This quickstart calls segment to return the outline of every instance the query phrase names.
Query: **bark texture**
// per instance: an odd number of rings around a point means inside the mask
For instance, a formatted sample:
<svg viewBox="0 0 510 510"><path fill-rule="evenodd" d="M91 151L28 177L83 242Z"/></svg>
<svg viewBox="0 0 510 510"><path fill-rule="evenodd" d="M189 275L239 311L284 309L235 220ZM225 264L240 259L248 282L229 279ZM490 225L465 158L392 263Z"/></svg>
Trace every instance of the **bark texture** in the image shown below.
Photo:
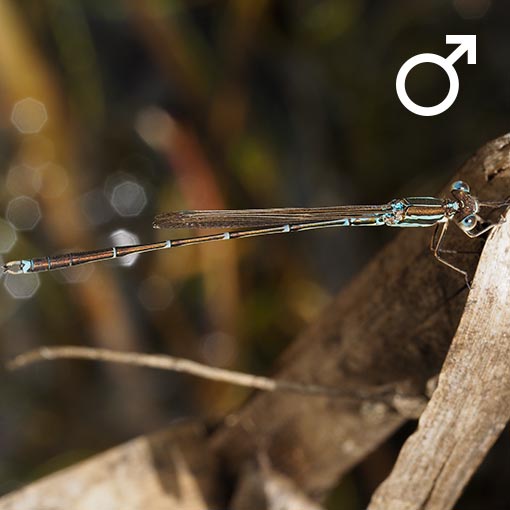
<svg viewBox="0 0 510 510"><path fill-rule="evenodd" d="M6 496L0 500L1 510L57 509L80 510L98 509L103 510L139 510L143 509L160 510L171 508L190 510L218 507L222 498L219 491L217 466L215 460L208 452L204 430L200 425L185 423L174 426L165 431L133 440L34 483L21 490Z"/></svg>

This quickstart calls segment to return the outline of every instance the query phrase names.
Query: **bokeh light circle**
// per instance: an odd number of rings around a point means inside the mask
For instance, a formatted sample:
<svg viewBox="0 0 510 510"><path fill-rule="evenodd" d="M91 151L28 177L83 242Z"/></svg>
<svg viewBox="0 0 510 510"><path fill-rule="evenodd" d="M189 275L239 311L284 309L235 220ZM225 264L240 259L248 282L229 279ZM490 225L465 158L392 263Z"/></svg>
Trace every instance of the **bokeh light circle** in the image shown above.
<svg viewBox="0 0 510 510"><path fill-rule="evenodd" d="M14 299L28 299L34 296L40 285L39 275L33 273L29 274L16 275L6 274L3 283L6 290Z"/></svg>
<svg viewBox="0 0 510 510"><path fill-rule="evenodd" d="M24 231L28 231L34 229L41 219L42 215L38 202L27 196L21 196L13 199L9 202L6 211L6 218L17 230Z"/></svg>
<svg viewBox="0 0 510 510"><path fill-rule="evenodd" d="M0 253L6 253L10 251L16 242L17 238L16 232L11 223L8 222L3 219L0 219Z"/></svg>
<svg viewBox="0 0 510 510"><path fill-rule="evenodd" d="M110 202L112 206L119 215L125 217L133 217L140 214L147 204L147 197L144 188L138 183L130 180L126 180L116 185L113 190L111 195Z"/></svg>
<svg viewBox="0 0 510 510"><path fill-rule="evenodd" d="M37 169L27 165L17 165L10 168L7 174L6 181L6 187L12 195L18 195L33 196L40 190L41 184L41 178Z"/></svg>
<svg viewBox="0 0 510 510"><path fill-rule="evenodd" d="M11 120L20 133L27 134L39 133L48 119L47 111L45 106L42 102L30 97L28 97L15 103L11 116Z"/></svg>
<svg viewBox="0 0 510 510"><path fill-rule="evenodd" d="M112 246L127 246L132 245L139 244L139 238L133 233L124 229L120 229L113 232L110 236ZM133 254L117 259L118 263L123 266L128 267L133 265L136 261L139 255L140 254Z"/></svg>

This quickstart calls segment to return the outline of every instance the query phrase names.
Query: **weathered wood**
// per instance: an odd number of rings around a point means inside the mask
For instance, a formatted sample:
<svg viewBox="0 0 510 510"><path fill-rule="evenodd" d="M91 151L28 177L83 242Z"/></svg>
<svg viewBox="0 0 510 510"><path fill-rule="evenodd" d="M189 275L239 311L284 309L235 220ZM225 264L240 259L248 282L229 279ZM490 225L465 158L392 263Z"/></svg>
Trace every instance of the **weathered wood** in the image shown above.
<svg viewBox="0 0 510 510"><path fill-rule="evenodd" d="M394 385L396 401L413 402L413 394L421 398L426 392L426 383L439 371L462 314L467 294L462 277L439 264L429 252L430 229L410 229L399 234L339 295L315 323L308 328L282 358L276 378L367 391L381 385ZM225 418L206 442L198 439L197 443L206 456L213 448L228 475L229 488L235 488L246 482L244 474L255 466L261 451L265 452L270 469L289 480L308 497L319 499L336 484L339 478L397 429L405 419L391 407L384 404L282 394L261 394L256 395L238 411ZM76 492L86 493L92 476L105 493L116 494L117 508L142 508L133 506L129 491L117 490L120 486L139 485L137 501L143 500L147 508L157 508L157 504L148 504L153 494L156 503L173 492L160 485L161 494L150 488L164 469L147 461L141 461L129 453L134 443L129 443L116 450L119 456L124 452L123 471L114 476L104 469L104 457L100 456L36 483L28 488L0 500L0 509L27 509L42 505L46 493L59 494L50 508L71 510L80 507ZM474 192L484 199L500 199L509 194L510 186L510 134L487 144L464 167L458 176L469 182ZM449 248L471 249L479 244L453 232ZM172 508L193 508L174 498ZM213 475L217 487L225 487L225 478ZM476 258L469 256L461 264L476 264ZM190 472L205 476L201 469L190 466ZM153 482L144 483L144 475Z"/></svg>
<svg viewBox="0 0 510 510"><path fill-rule="evenodd" d="M395 384L398 393L424 395L427 380L438 373L462 314L467 293L463 279L437 262L429 252L430 229L406 230L374 258L367 268L350 283L312 326L302 334L281 361L282 368L275 376L288 379L347 388L365 389L378 384ZM328 400L319 398L311 399L275 394L259 394L238 412L228 418L211 440L233 473L239 472L245 460L252 458L260 445L265 447L272 465L298 484L307 493L320 498L347 471L381 443L403 423L403 418L385 406ZM474 193L487 200L506 198L510 189L510 134L488 144L464 165L458 176L470 184ZM469 250L478 248L480 243L465 238L455 227L451 227L449 248ZM466 256L459 264L476 263L476 257Z"/></svg>
<svg viewBox="0 0 510 510"><path fill-rule="evenodd" d="M220 508L220 488L217 482L217 467L213 458L208 452L204 430L200 425L181 423L159 433L136 439L43 479L0 499L0 509L5 510L34 510L38 509L67 510L148 510L166 510L171 508L186 510L203 510L207 508Z"/></svg>
<svg viewBox="0 0 510 510"><path fill-rule="evenodd" d="M263 451L259 455L259 462L247 466L238 478L235 491L229 505L230 510L324 510L321 506L312 500L290 479L272 470Z"/></svg>
<svg viewBox="0 0 510 510"><path fill-rule="evenodd" d="M467 482L510 419L510 214L507 221L492 233L484 249L462 318L441 372L437 388L419 421L418 429L406 442L391 474L374 495L369 510L447 510L452 508Z"/></svg>

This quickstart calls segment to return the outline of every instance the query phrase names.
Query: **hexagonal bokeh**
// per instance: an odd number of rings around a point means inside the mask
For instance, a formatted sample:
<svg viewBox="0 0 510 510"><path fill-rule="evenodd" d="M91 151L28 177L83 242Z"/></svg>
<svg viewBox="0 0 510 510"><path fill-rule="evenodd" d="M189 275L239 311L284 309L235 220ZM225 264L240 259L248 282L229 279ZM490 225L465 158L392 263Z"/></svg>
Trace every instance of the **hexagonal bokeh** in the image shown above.
<svg viewBox="0 0 510 510"><path fill-rule="evenodd" d="M40 285L39 275L35 274L25 274L17 275L5 274L4 287L11 296L16 299L28 299L35 295Z"/></svg>
<svg viewBox="0 0 510 510"><path fill-rule="evenodd" d="M110 203L120 216L131 217L139 215L145 207L147 203L147 197L144 188L139 183L129 180L125 180L115 186L111 194Z"/></svg>
<svg viewBox="0 0 510 510"><path fill-rule="evenodd" d="M124 229L120 229L113 232L110 236L111 241L113 246L128 246L138 244L140 243L138 236ZM133 254L117 259L118 263L124 266L128 267L133 265L138 258L139 254Z"/></svg>
<svg viewBox="0 0 510 510"><path fill-rule="evenodd" d="M32 198L25 196L21 196L11 200L8 204L6 212L6 219L18 230L24 231L31 230L35 227L42 217L41 211L38 203Z"/></svg>
<svg viewBox="0 0 510 510"><path fill-rule="evenodd" d="M16 232L12 225L8 222L0 218L0 253L6 253L10 251L16 242L17 238Z"/></svg>
<svg viewBox="0 0 510 510"><path fill-rule="evenodd" d="M26 165L16 165L9 169L6 180L6 186L10 193L14 195L25 195L32 196L40 190L41 184L41 176L37 169Z"/></svg>
<svg viewBox="0 0 510 510"><path fill-rule="evenodd" d="M45 104L31 97L28 97L15 103L11 116L11 121L20 132L24 134L29 134L38 133L42 128L48 119L48 116Z"/></svg>

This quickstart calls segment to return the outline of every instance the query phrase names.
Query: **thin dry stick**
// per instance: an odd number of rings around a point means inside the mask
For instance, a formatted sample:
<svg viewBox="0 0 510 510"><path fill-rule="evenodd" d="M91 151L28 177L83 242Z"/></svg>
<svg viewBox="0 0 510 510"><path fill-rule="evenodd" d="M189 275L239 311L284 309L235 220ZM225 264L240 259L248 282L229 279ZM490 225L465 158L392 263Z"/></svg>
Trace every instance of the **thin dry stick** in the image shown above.
<svg viewBox="0 0 510 510"><path fill-rule="evenodd" d="M417 410L421 411L426 403L425 398L418 396L408 396L397 393L394 387L380 387L364 391L356 390L343 390L336 388L285 380L281 380L213 367L186 359L158 354L144 354L132 352L119 352L106 349L82 347L78 346L57 346L55 347L44 347L27 352L17 356L6 364L7 370L15 370L38 362L59 359L83 359L147 367L184 373L211 380L218 381L270 392L279 391L297 393L310 396L323 396L331 398L342 398L376 402L385 404L406 416L416 416Z"/></svg>

